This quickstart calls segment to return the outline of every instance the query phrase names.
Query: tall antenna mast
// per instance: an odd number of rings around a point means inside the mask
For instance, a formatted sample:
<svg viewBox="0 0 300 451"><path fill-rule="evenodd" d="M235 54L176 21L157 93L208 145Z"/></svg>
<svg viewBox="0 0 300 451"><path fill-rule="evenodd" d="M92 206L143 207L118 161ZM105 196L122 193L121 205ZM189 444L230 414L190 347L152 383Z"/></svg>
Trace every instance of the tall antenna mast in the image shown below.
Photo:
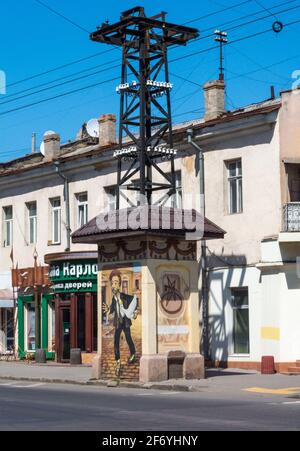
<svg viewBox="0 0 300 451"><path fill-rule="evenodd" d="M173 147L172 119L171 110L171 91L173 86L170 80L169 75L167 51L170 46L186 45L189 41L199 36L198 29L166 23L166 13L163 12L153 17L146 17L144 7L136 7L122 13L119 23L111 25L105 23L95 32L90 35L93 41L122 47L122 68L121 83L117 88L117 92L120 96L119 150L114 153L118 161L118 180L117 209L120 209L120 196L126 199L129 205L134 206L132 201L128 198L124 190L136 191L140 194L138 204L153 203L153 192L161 192L161 197L155 204L162 205L176 192L175 161L177 151ZM170 160L171 174L165 173L159 166L159 161ZM153 181L153 175L155 171L160 175L161 183ZM139 175L138 183L133 181L135 175Z"/></svg>
<svg viewBox="0 0 300 451"><path fill-rule="evenodd" d="M219 76L219 80L224 81L224 68L223 63L224 59L223 54L223 45L228 43L228 37L227 39L228 34L227 32L219 31L221 30L216 30L214 34L215 34L215 41L220 43L220 61Z"/></svg>

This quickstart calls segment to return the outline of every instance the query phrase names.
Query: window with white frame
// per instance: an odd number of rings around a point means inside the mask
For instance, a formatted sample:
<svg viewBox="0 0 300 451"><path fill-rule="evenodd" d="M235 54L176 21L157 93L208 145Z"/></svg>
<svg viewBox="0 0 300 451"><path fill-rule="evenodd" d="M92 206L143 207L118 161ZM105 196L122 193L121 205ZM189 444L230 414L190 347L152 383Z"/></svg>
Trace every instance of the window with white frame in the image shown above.
<svg viewBox="0 0 300 451"><path fill-rule="evenodd" d="M76 194L77 202L77 224L78 228L80 228L87 224L88 220L88 194L86 193Z"/></svg>
<svg viewBox="0 0 300 451"><path fill-rule="evenodd" d="M48 305L48 348L49 352L54 352L55 350L55 303L53 302L49 302Z"/></svg>
<svg viewBox="0 0 300 451"><path fill-rule="evenodd" d="M25 307L26 325L25 340L26 338L26 351L30 352L34 352L36 350L35 337L35 328L36 324L35 319L35 307L34 303L27 303Z"/></svg>
<svg viewBox="0 0 300 451"><path fill-rule="evenodd" d="M105 189L107 200L107 208L109 212L114 211L116 210L117 206L117 186L113 186Z"/></svg>
<svg viewBox="0 0 300 451"><path fill-rule="evenodd" d="M13 208L12 206L8 206L3 208L3 243L4 247L11 247L13 243Z"/></svg>
<svg viewBox="0 0 300 451"><path fill-rule="evenodd" d="M61 202L60 198L56 198L50 200L52 212L52 244L60 244L61 242Z"/></svg>
<svg viewBox="0 0 300 451"><path fill-rule="evenodd" d="M249 303L248 288L235 288L231 290L231 299L233 311L233 334L234 354L250 354L250 344L249 321Z"/></svg>
<svg viewBox="0 0 300 451"><path fill-rule="evenodd" d="M228 209L229 214L238 214L243 212L243 181L242 166L242 162L240 158L238 160L227 162L228 182L228 200L229 204Z"/></svg>
<svg viewBox="0 0 300 451"><path fill-rule="evenodd" d="M181 172L176 172L175 177L176 194L172 196L171 205L171 207L177 209L181 209L182 207L182 181Z"/></svg>
<svg viewBox="0 0 300 451"><path fill-rule="evenodd" d="M38 243L37 242L37 204L36 202L32 202L27 204L28 222L28 242L30 245Z"/></svg>

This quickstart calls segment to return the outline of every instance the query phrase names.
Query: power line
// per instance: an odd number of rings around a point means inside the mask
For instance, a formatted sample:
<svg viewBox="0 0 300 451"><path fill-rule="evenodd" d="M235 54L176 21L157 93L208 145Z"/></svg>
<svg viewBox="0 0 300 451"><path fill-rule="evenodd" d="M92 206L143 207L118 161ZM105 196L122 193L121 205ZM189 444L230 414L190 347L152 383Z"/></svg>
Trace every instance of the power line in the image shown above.
<svg viewBox="0 0 300 451"><path fill-rule="evenodd" d="M267 67L265 67L246 54L233 46L232 48L237 52L256 65L261 69L270 73L273 75L277 76L276 77L286 81L287 79L287 77L283 77L277 74L271 70Z"/></svg>
<svg viewBox="0 0 300 451"><path fill-rule="evenodd" d="M0 113L1 116L7 114L27 108L39 104L61 97L88 89L92 87L118 79L118 77L112 79L104 81L75 90L65 93L60 94L60 95L41 100L27 105L21 106L17 108ZM273 31L269 29L261 32L258 32L235 40L228 43L228 45L232 44L253 38ZM170 61L170 63L185 59L195 55L208 52L217 48L217 46L216 46L198 51L191 54L185 55L181 57L176 58ZM300 22L300 20L296 20L285 25L287 27L296 24Z"/></svg>
<svg viewBox="0 0 300 451"><path fill-rule="evenodd" d="M116 48L113 48L106 51L100 52L83 58L72 61L69 63L55 67L43 72L35 74L35 75L22 79L15 82L7 85L7 87L11 87L16 85L48 74L65 68L88 60L116 50ZM221 11L216 11L200 18L194 20L206 19L205 18L218 14ZM288 4L297 0L290 0L290 1L285 4ZM234 5L233 4L230 8L226 8L226 9L230 9L236 6ZM276 5L274 8L282 5L281 3L280 5ZM235 20L239 20L241 18L239 18ZM208 31L209 29L208 30L204 30L204 31ZM249 0L247 1L251 1L253 0Z"/></svg>
<svg viewBox="0 0 300 451"><path fill-rule="evenodd" d="M202 87L202 85L194 81L190 80L189 79L174 73L170 72L170 76L171 75L182 80L190 83L197 86Z"/></svg>
<svg viewBox="0 0 300 451"><path fill-rule="evenodd" d="M31 94L23 95L14 99L2 102L0 102L0 105L13 102L13 101L28 97L35 94L46 91L47 89L43 89L32 93ZM73 80L49 87L48 89L53 89L53 88L58 87L62 85L70 83L77 80L87 78L96 74L103 71L98 71L100 72L95 72L86 76L80 77ZM70 76L65 76L51 82L48 82L26 90L27 92L37 88L49 85L51 83L65 79L73 75L68 75ZM255 19L253 21L249 21L243 24L238 25L234 27L227 29L227 31L244 26L257 21L262 20L270 16L269 15L261 18ZM86 69L73 74L74 75L80 74L89 70L92 70L93 68L89 68L91 69ZM299 8L300 5L289 9L280 12L284 12ZM24 92L24 91L17 93L8 96L10 97L14 97L19 94L23 94ZM113 63L118 61L117 59L103 64L108 64ZM200 38L203 39L210 37L210 35ZM112 67L113 68L120 67L120 65ZM189 81L186 78L185 81ZM98 67L100 66L95 66L95 68ZM110 70L109 69L104 70Z"/></svg>
<svg viewBox="0 0 300 451"><path fill-rule="evenodd" d="M253 0L254 2L264 10L270 13L270 10L264 6L261 2L257 0ZM278 20L278 17L272 13L271 13L276 20Z"/></svg>
<svg viewBox="0 0 300 451"><path fill-rule="evenodd" d="M55 85L38 90L31 93L20 96L13 99L7 100L9 101L0 102L0 106L20 100L31 96L37 94L68 84L96 75L112 69L120 67L120 64L113 66L93 72L92 74L83 75L79 77L59 83Z"/></svg>
<svg viewBox="0 0 300 451"><path fill-rule="evenodd" d="M265 70L270 68L287 62L300 57L300 53L296 55L285 59L264 67L260 69L256 69L242 74L240 74L234 77L229 78L228 81L232 81L233 80L241 77L245 77L254 73L260 72L261 70Z"/></svg>
<svg viewBox="0 0 300 451"><path fill-rule="evenodd" d="M238 7L244 5L248 3L252 3L252 0L247 0L240 3L233 5L232 5L229 7L224 8L215 12L213 12L204 16L201 16L197 18L191 20L184 23L183 25L191 24L192 23L205 19L214 15L216 15Z"/></svg>
<svg viewBox="0 0 300 451"><path fill-rule="evenodd" d="M19 91L13 94L7 95L6 94L5 99L17 96L17 95L22 94L42 87L47 86L53 83L58 82L67 78L69 78L73 76L79 75L85 72L99 68L112 63L120 61L118 60L120 59L116 59L106 62L107 63L102 63L92 67L61 77L58 78L51 81L46 82L21 91ZM0 102L0 105L4 103L6 103L6 101L4 102ZM34 94L36 93L31 93ZM13 99L16 100L18 99Z"/></svg>
<svg viewBox="0 0 300 451"><path fill-rule="evenodd" d="M114 48L101 52L99 52L95 54L76 60L72 61L72 62L64 64L48 70L23 79L17 81L10 84L6 85L7 88L10 87L23 83L48 74L71 66L91 59L111 52L115 50Z"/></svg>
<svg viewBox="0 0 300 451"><path fill-rule="evenodd" d="M34 106L53 100L67 96L85 90L101 85L117 80L119 80L119 76L111 79L103 81L74 90L57 95L49 98L34 102L30 104L25 105L6 111L0 113L0 117L1 116L25 109Z"/></svg>
<svg viewBox="0 0 300 451"><path fill-rule="evenodd" d="M231 45L235 43L244 41L252 38L257 37L262 35L273 31L272 29L268 29L263 31L252 34L229 42L227 45ZM172 60L170 60L170 63L185 59L202 53L206 53L208 51L214 50L218 48L218 46L214 46L207 49L203 49L199 51L176 58ZM292 22L285 24L285 27L291 26L296 24L300 22L300 20L297 20Z"/></svg>
<svg viewBox="0 0 300 451"><path fill-rule="evenodd" d="M242 16L230 20L218 25L214 25L205 29L202 29L201 32L203 33L211 30L212 29L219 28L223 28L223 27L232 23L237 22L243 19L249 18L249 14ZM296 0L290 0L286 2L285 2L275 5L271 8L270 9L270 15L272 15L272 10L275 9L279 8L279 7L288 5L292 3L295 3ZM258 11L253 13L252 12L251 16L258 16L256 15L261 14L264 12L261 10ZM193 41L191 42L197 42L195 41L197 40Z"/></svg>
<svg viewBox="0 0 300 451"><path fill-rule="evenodd" d="M6 87L11 87L16 85L48 74L65 68L74 65L102 55L116 50L116 48L113 48L106 51L100 52L80 59L72 61L69 63L52 68L44 72L38 73L34 75L17 81L13 83L7 85ZM69 21L69 19L64 16L60 13L59 13L52 8L51 9L52 12L59 15L63 18ZM44 8L50 9L50 7L44 3L43 3L39 0L35 0L33 1L37 1L40 5L46 7ZM204 18L220 13L217 11L206 16L202 16L202 18ZM83 29L86 33L88 31L84 29ZM81 25L80 28L82 28Z"/></svg>
<svg viewBox="0 0 300 451"><path fill-rule="evenodd" d="M17 85L54 72L88 60L105 54L117 50L114 48L101 52L79 59L70 62L50 69L46 71L39 73L17 81L7 85L6 87L12 87ZM221 24L216 27L222 27L227 24L231 23L234 21L240 20L249 16L243 16L228 22ZM224 10L220 10L197 19L194 19L195 21L209 17L217 14ZM278 7L292 3L297 0L290 0L290 1L273 6L271 9L274 9ZM192 43L199 41L200 39L204 39L213 36L209 35L204 37L201 37L191 42ZM240 6L242 4L238 4L226 9L229 9L236 6ZM212 27L208 28L203 31L209 31ZM242 24L238 26L244 26L248 24L248 21L246 24ZM93 70L91 69L86 69L81 72L84 72L88 70ZM78 75L80 72L77 73L72 75ZM62 79L68 77L68 76L60 78ZM176 46L171 49L177 48ZM30 90L35 88L29 88ZM270 16L266 16L265 18ZM50 82L46 84L50 84Z"/></svg>
<svg viewBox="0 0 300 451"><path fill-rule="evenodd" d="M241 24L236 25L229 28L224 28L224 25L226 25L226 22L217 26L219 28L225 29L223 30L227 32L246 26L247 26L260 21L268 18L272 16L274 14L269 14L262 17L260 17L256 19L248 20L248 21ZM200 36L200 37L192 41L192 43L194 43L207 38L214 36L214 32L204 36ZM299 5L279 11L277 12L282 14L286 12L289 12L293 10L298 9L300 5ZM206 31L210 30L212 28L208 28ZM249 16L245 16L243 17L247 17ZM273 31L273 28L272 30L269 31Z"/></svg>
<svg viewBox="0 0 300 451"><path fill-rule="evenodd" d="M90 34L90 31L89 31L83 27L67 17L61 13L57 11L45 3L40 0L33 0L41 6L45 8L54 14L58 16L74 26L84 32Z"/></svg>

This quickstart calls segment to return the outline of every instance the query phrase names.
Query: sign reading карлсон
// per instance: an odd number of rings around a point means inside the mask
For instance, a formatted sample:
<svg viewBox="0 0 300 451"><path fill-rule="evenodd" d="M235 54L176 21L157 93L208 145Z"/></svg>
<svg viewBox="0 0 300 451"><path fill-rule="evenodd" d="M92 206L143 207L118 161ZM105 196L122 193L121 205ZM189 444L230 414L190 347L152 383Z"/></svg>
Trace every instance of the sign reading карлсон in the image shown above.
<svg viewBox="0 0 300 451"><path fill-rule="evenodd" d="M49 277L53 285L52 286L53 290L58 293L67 292L97 292L97 284L98 266L96 260L91 261L78 261L54 263L50 266Z"/></svg>

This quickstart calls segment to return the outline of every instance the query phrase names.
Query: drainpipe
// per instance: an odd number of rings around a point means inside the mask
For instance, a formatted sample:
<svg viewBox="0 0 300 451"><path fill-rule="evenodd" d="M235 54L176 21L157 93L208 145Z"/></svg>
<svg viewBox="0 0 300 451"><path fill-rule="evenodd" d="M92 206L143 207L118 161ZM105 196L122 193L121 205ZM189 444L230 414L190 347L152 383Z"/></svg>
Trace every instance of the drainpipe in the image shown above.
<svg viewBox="0 0 300 451"><path fill-rule="evenodd" d="M201 292L202 310L202 320L203 324L202 329L202 337L203 353L205 358L209 360L209 304L208 291L207 268L207 261L206 242L203 238L201 241L201 276L202 288ZM205 198L205 183L204 160L204 155L203 151L193 139L194 133L192 129L187 130L188 139L188 143L196 150L196 171L199 175L200 181L200 214L205 218L206 211Z"/></svg>
<svg viewBox="0 0 300 451"><path fill-rule="evenodd" d="M56 173L63 179L64 183L64 197L66 209L66 232L67 246L65 250L65 252L69 252L71 248L71 236L70 215L70 206L69 185L69 181L67 177L60 171L60 163L61 162L58 161L54 162Z"/></svg>

